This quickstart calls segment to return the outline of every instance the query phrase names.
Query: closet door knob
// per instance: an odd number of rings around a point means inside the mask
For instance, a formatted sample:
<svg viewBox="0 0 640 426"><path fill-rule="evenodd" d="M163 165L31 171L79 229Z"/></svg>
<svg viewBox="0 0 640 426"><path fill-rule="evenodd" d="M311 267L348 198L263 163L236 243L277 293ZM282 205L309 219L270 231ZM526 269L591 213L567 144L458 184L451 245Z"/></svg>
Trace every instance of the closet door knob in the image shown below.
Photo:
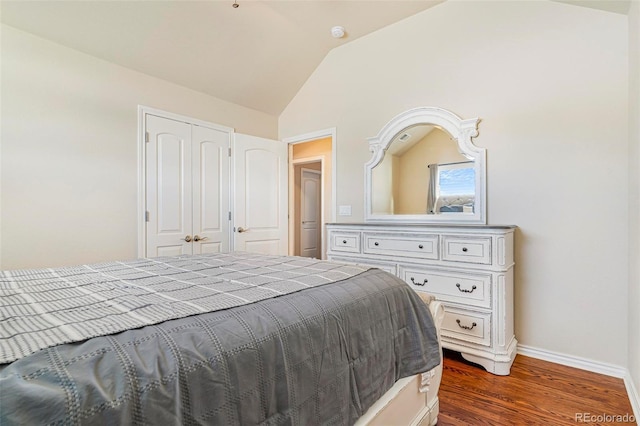
<svg viewBox="0 0 640 426"><path fill-rule="evenodd" d="M197 235L195 235L193 240L196 242L200 241L204 241L205 240L209 238L207 237L201 237Z"/></svg>
<svg viewBox="0 0 640 426"><path fill-rule="evenodd" d="M192 237L190 235L186 235L185 238L181 239L187 242L191 242L192 241Z"/></svg>
<svg viewBox="0 0 640 426"><path fill-rule="evenodd" d="M249 230L248 228L238 227L237 229L239 233L243 233L248 231Z"/></svg>

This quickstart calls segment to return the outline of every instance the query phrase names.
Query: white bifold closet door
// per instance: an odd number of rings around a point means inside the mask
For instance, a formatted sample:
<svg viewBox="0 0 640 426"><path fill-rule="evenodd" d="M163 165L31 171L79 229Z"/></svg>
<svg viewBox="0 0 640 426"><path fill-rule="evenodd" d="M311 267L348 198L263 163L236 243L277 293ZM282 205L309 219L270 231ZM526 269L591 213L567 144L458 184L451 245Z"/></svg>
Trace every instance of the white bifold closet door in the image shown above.
<svg viewBox="0 0 640 426"><path fill-rule="evenodd" d="M148 217L146 224L146 256L150 257L211 252L226 252L230 251L229 162L230 132L224 131L147 114L145 123L149 141L146 145L146 202Z"/></svg>

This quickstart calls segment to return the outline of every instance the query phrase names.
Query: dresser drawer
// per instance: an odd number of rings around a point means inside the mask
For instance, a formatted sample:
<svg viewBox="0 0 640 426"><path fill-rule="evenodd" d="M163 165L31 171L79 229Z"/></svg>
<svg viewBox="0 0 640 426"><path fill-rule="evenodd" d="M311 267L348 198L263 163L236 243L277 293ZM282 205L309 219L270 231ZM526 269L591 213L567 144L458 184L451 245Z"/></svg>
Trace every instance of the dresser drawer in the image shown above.
<svg viewBox="0 0 640 426"><path fill-rule="evenodd" d="M366 266L383 270L392 274L392 275L396 275L396 264L391 263L379 262L371 260L372 259L363 260L351 257L330 256L332 257L328 260L344 263Z"/></svg>
<svg viewBox="0 0 640 426"><path fill-rule="evenodd" d="M426 270L414 267L405 267L401 265L400 270L400 277L417 291L423 291L434 295L440 300L463 304L467 305L487 308L491 308L491 275L468 273L461 271L435 270Z"/></svg>
<svg viewBox="0 0 640 426"><path fill-rule="evenodd" d="M445 315L442 326L442 335L447 337L485 346L491 346L491 341L490 337L491 329L491 314L487 313L470 311L462 309L445 306Z"/></svg>
<svg viewBox="0 0 640 426"><path fill-rule="evenodd" d="M491 264L491 237L466 237L443 235L442 240L443 254L442 258L446 261L452 261L472 263L483 264Z"/></svg>
<svg viewBox="0 0 640 426"><path fill-rule="evenodd" d="M438 259L438 235L393 234L363 233L363 235L363 252L370 254L379 254L393 256L399 256L424 259Z"/></svg>
<svg viewBox="0 0 640 426"><path fill-rule="evenodd" d="M360 234L357 232L331 232L330 237L330 250L334 251L356 253L360 253Z"/></svg>

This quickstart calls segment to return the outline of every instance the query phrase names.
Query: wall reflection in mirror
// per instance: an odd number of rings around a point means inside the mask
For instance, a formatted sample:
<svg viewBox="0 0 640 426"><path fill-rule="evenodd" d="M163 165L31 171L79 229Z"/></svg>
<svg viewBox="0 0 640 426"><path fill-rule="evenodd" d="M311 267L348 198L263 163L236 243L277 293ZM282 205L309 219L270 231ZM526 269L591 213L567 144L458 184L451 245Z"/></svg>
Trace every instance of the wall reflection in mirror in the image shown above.
<svg viewBox="0 0 640 426"><path fill-rule="evenodd" d="M425 124L419 124L405 129L397 134L389 145L381 162L372 168L371 183L372 214L415 215L430 215L474 213L476 183L475 178L474 162L459 152L458 143L445 131L436 126Z"/></svg>

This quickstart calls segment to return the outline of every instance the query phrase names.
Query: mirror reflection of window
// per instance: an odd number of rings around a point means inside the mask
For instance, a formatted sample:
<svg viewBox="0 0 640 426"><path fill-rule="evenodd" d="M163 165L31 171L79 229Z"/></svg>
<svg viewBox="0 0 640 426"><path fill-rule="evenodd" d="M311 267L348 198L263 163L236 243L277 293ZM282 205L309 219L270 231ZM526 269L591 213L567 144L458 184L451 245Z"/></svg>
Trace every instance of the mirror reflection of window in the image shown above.
<svg viewBox="0 0 640 426"><path fill-rule="evenodd" d="M473 162L468 161L455 163L441 164L437 165L437 176L435 208L434 210L436 214L443 213L474 213L475 189L475 171Z"/></svg>

